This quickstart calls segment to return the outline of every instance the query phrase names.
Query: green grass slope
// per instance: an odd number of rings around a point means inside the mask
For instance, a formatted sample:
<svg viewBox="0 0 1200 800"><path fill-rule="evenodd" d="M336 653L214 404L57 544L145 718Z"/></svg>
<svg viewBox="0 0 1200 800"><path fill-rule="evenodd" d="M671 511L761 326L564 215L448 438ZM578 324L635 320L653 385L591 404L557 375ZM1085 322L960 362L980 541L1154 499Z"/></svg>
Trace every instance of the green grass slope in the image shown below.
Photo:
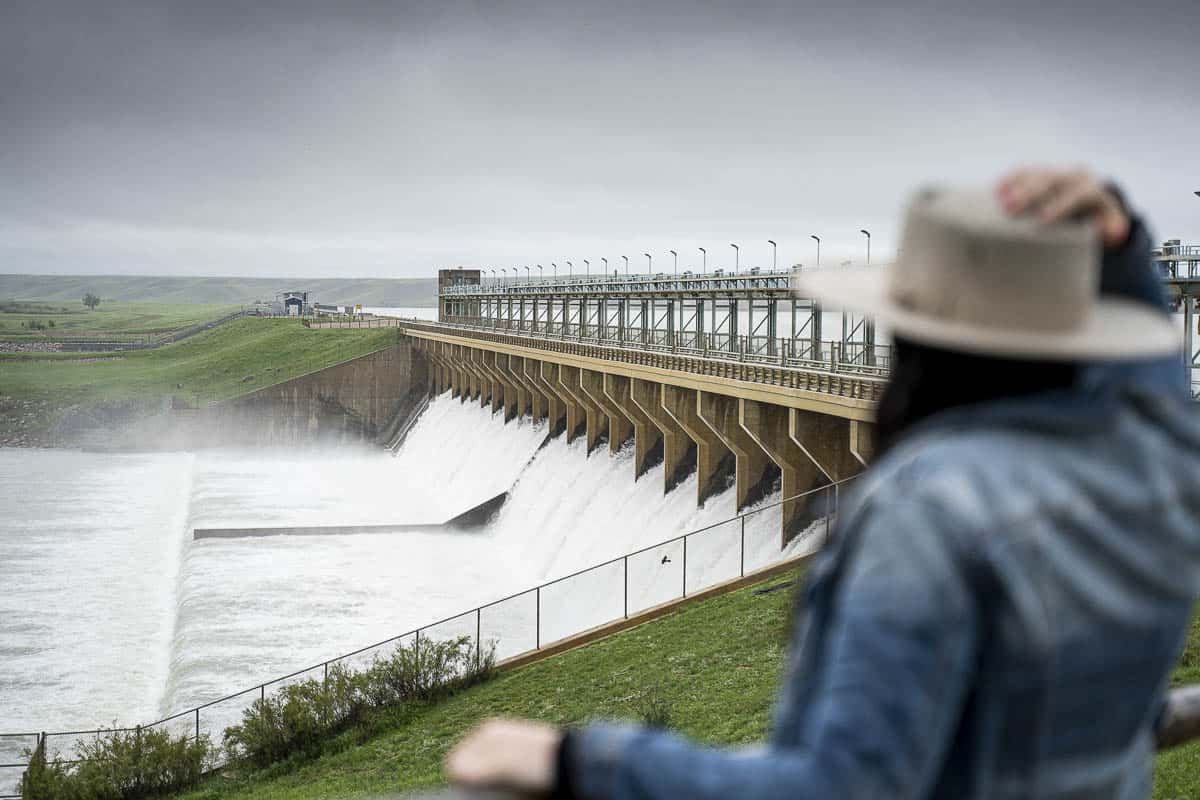
<svg viewBox="0 0 1200 800"><path fill-rule="evenodd" d="M219 318L238 309L238 305L206 304L128 303L106 303L91 312L80 304L43 302L34 304L0 305L0 340L23 341L50 340L66 337L82 337L121 340L161 335ZM42 325L40 329L32 328L31 324Z"/></svg>
<svg viewBox="0 0 1200 800"><path fill-rule="evenodd" d="M87 359L68 358L44 359L15 354L0 360L0 394L16 400L45 400L58 405L99 400L139 399L173 395L209 402L240 395L388 346L396 340L395 329L341 330L314 331L304 327L295 319L242 318L162 348Z"/></svg>
<svg viewBox="0 0 1200 800"><path fill-rule="evenodd" d="M240 304L271 299L281 291L308 290L314 302L339 304L360 303L370 306L436 306L436 277L407 279L369 278L255 278L190 276L98 275L93 276L0 274L0 300L32 300L79 305L84 293L91 292L101 297L103 302L130 302L192 304Z"/></svg>
<svg viewBox="0 0 1200 800"><path fill-rule="evenodd" d="M327 754L316 760L287 763L250 776L225 775L183 796L188 800L323 800L405 792L441 784L440 763L444 754L460 736L483 719L498 715L528 717L555 723L571 723L596 718L637 718L646 693L653 692L669 704L671 728L698 740L717 745L737 745L761 741L766 734L771 706L784 662L793 593L790 589L760 596L744 589L683 608L667 617L579 649L501 675L437 705L400 711L368 731L349 732L330 743ZM1155 799L1200 798L1200 743L1159 755L1155 769ZM1200 666L1200 655L1193 647L1176 677ZM1193 625L1192 644L1200 643L1200 627Z"/></svg>

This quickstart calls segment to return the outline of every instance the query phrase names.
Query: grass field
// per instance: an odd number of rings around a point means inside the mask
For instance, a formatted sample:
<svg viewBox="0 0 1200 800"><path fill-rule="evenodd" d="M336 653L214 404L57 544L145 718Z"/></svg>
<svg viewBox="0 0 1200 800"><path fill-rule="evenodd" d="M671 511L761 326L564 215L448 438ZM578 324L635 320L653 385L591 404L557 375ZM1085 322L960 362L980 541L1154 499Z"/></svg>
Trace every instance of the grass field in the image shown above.
<svg viewBox="0 0 1200 800"><path fill-rule="evenodd" d="M436 275L431 273L426 278L328 278L185 276L111 275L54 275L0 274L0 300L28 300L47 301L79 307L81 299L87 291L96 294L104 303L241 304L272 300L277 292L294 290L309 291L314 302L341 304L361 303L367 306L436 306Z"/></svg>
<svg viewBox="0 0 1200 800"><path fill-rule="evenodd" d="M238 309L237 305L220 304L106 303L91 311L78 302L74 304L41 301L30 303L0 303L0 340L23 341L76 337L119 339L150 337L168 333L218 318Z"/></svg>
<svg viewBox="0 0 1200 800"><path fill-rule="evenodd" d="M745 589L680 609L673 615L573 651L501 675L435 706L398 711L369 731L352 731L331 742L327 754L316 760L284 764L247 777L225 776L183 796L189 800L322 800L400 793L440 784L440 761L449 747L465 732L484 718L498 715L528 717L555 723L572 723L595 718L638 718L642 698L653 691L669 704L670 728L704 742L722 745L749 744L763 739L784 660L793 589L757 596ZM1157 800L1200 799L1200 746L1200 742L1158 756L1153 797ZM1175 678L1192 677L1200 666L1200 626L1194 625L1185 661ZM786 581L787 575L768 582Z"/></svg>
<svg viewBox="0 0 1200 800"><path fill-rule="evenodd" d="M314 331L303 327L297 320L248 318L233 321L175 344L151 350L123 353L114 359L110 353L96 359L32 359L16 353L0 360L0 392L15 400L47 400L62 404L102 400L145 398L173 395L209 402L239 395L387 346L396 339L395 329Z"/></svg>

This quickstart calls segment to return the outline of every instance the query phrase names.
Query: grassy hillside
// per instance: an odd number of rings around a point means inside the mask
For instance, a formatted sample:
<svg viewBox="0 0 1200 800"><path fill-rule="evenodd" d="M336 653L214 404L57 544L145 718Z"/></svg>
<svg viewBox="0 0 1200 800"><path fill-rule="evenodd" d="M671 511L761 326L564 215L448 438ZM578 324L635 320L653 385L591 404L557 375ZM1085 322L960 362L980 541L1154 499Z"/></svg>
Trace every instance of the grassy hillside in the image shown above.
<svg viewBox="0 0 1200 800"><path fill-rule="evenodd" d="M83 360L68 356L54 360L12 354L0 360L0 387L5 395L19 399L52 399L70 402L135 398L180 394L214 401L242 394L386 346L396 339L395 329L313 331L304 327L297 320L243 318L163 348Z"/></svg>
<svg viewBox="0 0 1200 800"><path fill-rule="evenodd" d="M79 305L84 293L91 292L101 297L103 302L198 304L240 304L272 299L280 291L309 290L313 301L338 304L359 303L369 306L436 306L436 276L416 279L350 278L311 279L295 278L261 278L120 275L84 276L0 274L0 300L32 300Z"/></svg>
<svg viewBox="0 0 1200 800"><path fill-rule="evenodd" d="M0 444L59 444L53 433L59 419L86 407L117 401L147 405L173 397L189 405L204 404L244 394L387 346L395 341L395 329L341 330L316 331L303 327L298 320L242 318L162 348L117 354L0 354Z"/></svg>
<svg viewBox="0 0 1200 800"><path fill-rule="evenodd" d="M651 695L667 705L670 728L707 743L736 745L761 741L766 734L771 706L784 661L793 589L757 596L748 588L685 608L668 617L596 643L499 676L433 707L413 708L396 713L371 731L349 732L330 744L327 755L313 761L285 764L249 777L227 775L183 796L188 800L323 800L406 792L440 783L440 760L448 748L467 730L485 718L499 715L529 717L556 723L571 723L593 718L640 717ZM1158 756L1154 797L1159 800L1200 797L1200 743ZM1200 668L1200 627L1193 627L1188 669ZM768 583L787 581L786 575Z"/></svg>
<svg viewBox="0 0 1200 800"><path fill-rule="evenodd" d="M193 305L157 303L105 303L91 312L78 302L73 304L44 301L35 303L0 303L0 340L20 341L47 340L63 337L102 337L108 339L128 339L160 335L218 318L238 309L238 305L202 304Z"/></svg>

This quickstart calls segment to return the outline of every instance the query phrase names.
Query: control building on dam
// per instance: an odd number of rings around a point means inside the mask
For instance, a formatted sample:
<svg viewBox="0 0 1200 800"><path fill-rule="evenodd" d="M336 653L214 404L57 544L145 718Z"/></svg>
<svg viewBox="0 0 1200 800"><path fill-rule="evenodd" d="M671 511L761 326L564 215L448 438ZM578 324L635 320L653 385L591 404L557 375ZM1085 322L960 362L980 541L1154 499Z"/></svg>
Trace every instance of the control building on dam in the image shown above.
<svg viewBox="0 0 1200 800"><path fill-rule="evenodd" d="M695 472L698 504L733 484L739 511L778 487L785 499L856 474L869 461L873 447L872 408L884 385L889 348L875 343L873 326L862 318L844 317L834 340L823 337L821 308L791 296L788 273L574 277L526 283L484 282L479 270L440 271L438 322L395 320L409 346L428 358L430 390L493 406L506 422L523 415L546 421L552 434L585 439L588 454L605 445L614 452L632 442L634 480L662 462L665 493ZM783 542L787 541L823 510L807 508L798 500L783 504Z"/></svg>

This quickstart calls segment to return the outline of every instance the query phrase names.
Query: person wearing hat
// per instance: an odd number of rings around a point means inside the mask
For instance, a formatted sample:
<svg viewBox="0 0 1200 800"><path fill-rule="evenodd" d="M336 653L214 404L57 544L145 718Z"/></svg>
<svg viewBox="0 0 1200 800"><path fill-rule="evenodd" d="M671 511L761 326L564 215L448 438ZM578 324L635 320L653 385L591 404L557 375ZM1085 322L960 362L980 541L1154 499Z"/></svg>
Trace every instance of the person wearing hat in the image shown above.
<svg viewBox="0 0 1200 800"><path fill-rule="evenodd" d="M750 752L704 748L668 734L624 725L593 724L566 732L533 722L494 720L468 735L446 758L446 773L455 784L578 798L839 798L1146 798L1149 794L1156 717L1200 586L1200 425L1189 408L1178 337L1167 315L1146 229L1115 190L1082 173L1029 169L1010 175L989 193L933 189L919 192L909 206L897 261L888 269L805 273L797 288L802 295L869 313L893 331L893 370L877 410L880 456L852 489L830 541L806 576L788 667L768 745Z"/></svg>

